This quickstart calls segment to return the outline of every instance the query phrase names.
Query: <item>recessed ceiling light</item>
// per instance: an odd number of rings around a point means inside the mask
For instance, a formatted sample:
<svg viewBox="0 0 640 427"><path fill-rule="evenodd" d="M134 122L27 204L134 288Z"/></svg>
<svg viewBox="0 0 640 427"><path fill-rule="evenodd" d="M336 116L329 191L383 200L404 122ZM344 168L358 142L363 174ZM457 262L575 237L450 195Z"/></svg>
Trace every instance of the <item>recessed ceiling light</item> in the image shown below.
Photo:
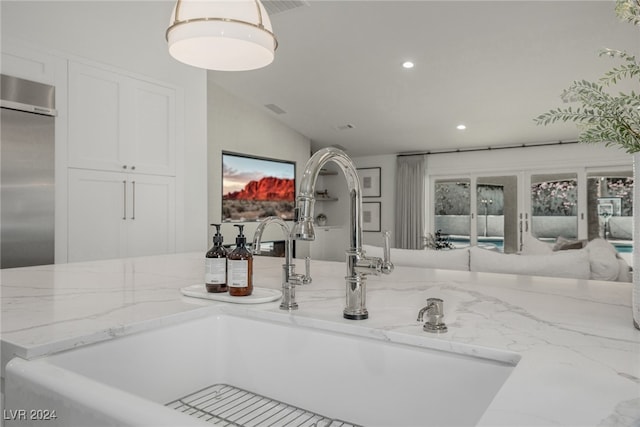
<svg viewBox="0 0 640 427"><path fill-rule="evenodd" d="M465 130L466 128L466 126L464 124L460 124L455 127L459 130Z"/></svg>
<svg viewBox="0 0 640 427"><path fill-rule="evenodd" d="M410 69L414 67L414 63L410 61L406 61L401 65L406 69Z"/></svg>

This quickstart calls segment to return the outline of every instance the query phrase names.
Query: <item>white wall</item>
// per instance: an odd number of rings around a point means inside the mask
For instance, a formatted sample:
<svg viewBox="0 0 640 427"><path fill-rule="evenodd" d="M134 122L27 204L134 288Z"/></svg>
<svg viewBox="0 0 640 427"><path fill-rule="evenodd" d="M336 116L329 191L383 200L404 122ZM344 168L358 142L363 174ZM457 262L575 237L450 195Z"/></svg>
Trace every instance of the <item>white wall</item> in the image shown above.
<svg viewBox="0 0 640 427"><path fill-rule="evenodd" d="M590 167L606 167L614 165L632 165L632 156L615 147L606 147L602 144L565 144L559 145L501 149L467 152L427 155L427 175L453 175L473 173L495 175L496 172L505 172L529 170L547 170L558 171L569 168Z"/></svg>
<svg viewBox="0 0 640 427"><path fill-rule="evenodd" d="M294 161L296 165L296 184L299 185L306 162L310 156L310 140L287 127L273 117L269 111L258 109L237 98L211 81L208 85L208 185L208 223L220 223L222 214L222 175L221 170L222 162L221 153L225 151L283 160ZM225 244L234 243L238 230L229 223L224 223L222 228ZM283 236L279 227L273 225L264 230L263 240L282 240ZM306 256L308 252L308 244L304 242L296 242L296 257ZM249 242L252 238L258 223L245 223L245 232ZM209 230L209 241L210 243L214 230Z"/></svg>
<svg viewBox="0 0 640 427"><path fill-rule="evenodd" d="M177 251L202 250L206 247L207 212L206 194L206 72L180 63L171 58L167 51L164 33L174 4L170 1L1 1L1 30L3 49L6 44L30 46L59 58L84 58L174 85L182 89L183 93L184 117L177 117L178 124L184 127L183 149L177 153L177 207Z"/></svg>
<svg viewBox="0 0 640 427"><path fill-rule="evenodd" d="M381 202L381 231L390 231L392 235L390 242L392 246L395 238L393 238L395 219L395 188L396 166L396 155L382 155L376 156L357 157L353 159L358 168L381 167L381 198L363 198L363 202ZM383 246L383 239L381 232L363 232L363 243L378 246ZM349 212L346 210L345 215ZM346 182L344 186L346 189Z"/></svg>

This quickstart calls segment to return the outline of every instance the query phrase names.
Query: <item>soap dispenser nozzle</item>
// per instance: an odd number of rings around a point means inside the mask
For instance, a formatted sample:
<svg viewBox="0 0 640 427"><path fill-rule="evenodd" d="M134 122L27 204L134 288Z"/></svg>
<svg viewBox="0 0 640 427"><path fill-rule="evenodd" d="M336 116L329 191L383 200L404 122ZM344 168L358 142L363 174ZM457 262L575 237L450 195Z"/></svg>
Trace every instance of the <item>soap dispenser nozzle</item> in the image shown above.
<svg viewBox="0 0 640 427"><path fill-rule="evenodd" d="M209 225L212 226L216 227L216 231L213 238L213 242L222 244L223 242L223 237L220 233L220 230L221 224L217 224L213 223Z"/></svg>
<svg viewBox="0 0 640 427"><path fill-rule="evenodd" d="M238 227L238 234L236 238L236 245L240 246L240 245L244 246L246 243L246 238L244 234L243 233L244 225L238 224L234 224L235 227Z"/></svg>

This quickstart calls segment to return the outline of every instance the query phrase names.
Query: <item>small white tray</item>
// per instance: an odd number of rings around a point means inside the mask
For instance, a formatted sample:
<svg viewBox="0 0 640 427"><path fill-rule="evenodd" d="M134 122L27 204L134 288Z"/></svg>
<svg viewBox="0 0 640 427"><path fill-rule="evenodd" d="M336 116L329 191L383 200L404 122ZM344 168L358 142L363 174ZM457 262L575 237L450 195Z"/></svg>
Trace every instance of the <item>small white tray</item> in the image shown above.
<svg viewBox="0 0 640 427"><path fill-rule="evenodd" d="M181 293L186 296L225 302L241 304L257 304L275 301L281 298L282 294L281 290L278 290L266 288L254 287L251 295L247 296L239 297L232 296L227 293L208 293L204 284L197 284L189 286L180 289Z"/></svg>

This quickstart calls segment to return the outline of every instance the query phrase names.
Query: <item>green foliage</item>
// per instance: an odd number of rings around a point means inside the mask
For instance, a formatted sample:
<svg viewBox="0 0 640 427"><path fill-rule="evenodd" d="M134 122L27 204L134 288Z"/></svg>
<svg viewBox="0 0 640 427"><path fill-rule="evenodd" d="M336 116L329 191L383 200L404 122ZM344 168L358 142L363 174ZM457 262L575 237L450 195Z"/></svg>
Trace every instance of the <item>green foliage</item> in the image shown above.
<svg viewBox="0 0 640 427"><path fill-rule="evenodd" d="M469 215L470 203L470 186L469 182L437 182L435 185L435 206L434 210L436 215Z"/></svg>
<svg viewBox="0 0 640 427"><path fill-rule="evenodd" d="M596 83L583 80L573 82L562 94L563 99L577 101L582 105L576 108L569 107L553 109L533 119L538 125L546 125L558 122L573 122L577 124L580 131L579 138L581 142L590 143L604 143L608 146L617 145L632 153L640 151L640 94L633 91L629 94L621 93L613 95L604 90L623 80L629 79L637 83L640 89L640 64L635 57L621 51L607 49L601 52L601 56L606 56L622 60L622 64L609 71ZM640 0L617 0L616 12L620 18L636 25L640 25Z"/></svg>
<svg viewBox="0 0 640 427"><path fill-rule="evenodd" d="M575 180L555 181L547 181L531 185L532 205L532 216L577 216L577 181Z"/></svg>
<svg viewBox="0 0 640 427"><path fill-rule="evenodd" d="M455 249L455 246L450 241L450 237L447 235L443 235L441 230L437 230L434 235L429 233L428 235L424 237L424 247L428 249L438 250L449 249Z"/></svg>
<svg viewBox="0 0 640 427"><path fill-rule="evenodd" d="M620 19L635 25L640 25L640 0L618 0L616 3L616 9L615 7L616 14Z"/></svg>

